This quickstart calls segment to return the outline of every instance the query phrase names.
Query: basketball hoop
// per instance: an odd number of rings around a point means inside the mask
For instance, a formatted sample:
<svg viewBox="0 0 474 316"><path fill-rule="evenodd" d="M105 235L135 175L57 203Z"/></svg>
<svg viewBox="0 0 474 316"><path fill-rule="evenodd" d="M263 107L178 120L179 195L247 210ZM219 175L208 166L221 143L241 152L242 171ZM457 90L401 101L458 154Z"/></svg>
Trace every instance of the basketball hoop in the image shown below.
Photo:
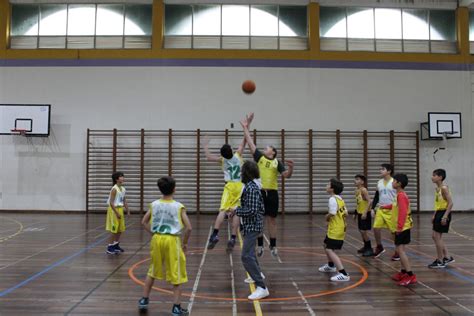
<svg viewBox="0 0 474 316"><path fill-rule="evenodd" d="M11 129L11 133L15 135L26 136L26 129L20 129L14 128L16 129Z"/></svg>

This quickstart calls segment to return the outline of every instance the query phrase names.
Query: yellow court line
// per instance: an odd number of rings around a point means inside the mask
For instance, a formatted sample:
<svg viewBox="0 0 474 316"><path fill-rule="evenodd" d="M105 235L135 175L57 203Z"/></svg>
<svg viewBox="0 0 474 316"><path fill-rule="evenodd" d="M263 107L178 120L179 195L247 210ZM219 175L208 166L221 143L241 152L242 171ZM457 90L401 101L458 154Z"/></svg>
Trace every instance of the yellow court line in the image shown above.
<svg viewBox="0 0 474 316"><path fill-rule="evenodd" d="M253 303L256 314L256 316L262 316L263 314L261 309L260 302L257 300L253 300ZM240 232L238 232L239 243L241 248L242 250L243 248L243 243L242 238ZM255 290L255 285L252 283L249 284L249 286L252 294ZM246 273L247 277L251 277L250 276L247 271Z"/></svg>
<svg viewBox="0 0 474 316"><path fill-rule="evenodd" d="M14 222L20 226L19 230L13 234L4 237L0 237L0 243L4 242L22 233L24 228L23 224L20 222L14 219L6 217L3 217L9 220Z"/></svg>

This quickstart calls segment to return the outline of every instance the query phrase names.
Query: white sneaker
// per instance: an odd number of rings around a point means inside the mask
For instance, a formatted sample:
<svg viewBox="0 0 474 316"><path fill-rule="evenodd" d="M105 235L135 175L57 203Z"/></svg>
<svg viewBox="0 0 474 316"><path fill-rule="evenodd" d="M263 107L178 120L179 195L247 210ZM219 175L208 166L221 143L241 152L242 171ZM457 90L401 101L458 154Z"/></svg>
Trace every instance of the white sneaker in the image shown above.
<svg viewBox="0 0 474 316"><path fill-rule="evenodd" d="M335 266L333 267L331 267L327 264L326 264L322 266L317 269L321 272L327 273L332 272L336 272L337 270Z"/></svg>
<svg viewBox="0 0 474 316"><path fill-rule="evenodd" d="M249 277L244 280L244 282L248 284L252 284L256 282L249 276ZM261 272L262 279L265 279L265 274L264 276L263 272Z"/></svg>
<svg viewBox="0 0 474 316"><path fill-rule="evenodd" d="M278 255L278 250L276 246L274 247L270 247L271 254L273 257L277 257Z"/></svg>
<svg viewBox="0 0 474 316"><path fill-rule="evenodd" d="M262 257L264 253L264 247L262 246L257 246L257 248L256 253L258 257Z"/></svg>
<svg viewBox="0 0 474 316"><path fill-rule="evenodd" d="M330 278L331 281L338 282L345 282L350 281L350 277L349 275L345 275L341 273L338 273L338 274Z"/></svg>
<svg viewBox="0 0 474 316"><path fill-rule="evenodd" d="M249 301L250 300L257 300L262 299L270 295L269 294L268 288L262 289L264 288L258 287L257 288L251 295L248 296Z"/></svg>

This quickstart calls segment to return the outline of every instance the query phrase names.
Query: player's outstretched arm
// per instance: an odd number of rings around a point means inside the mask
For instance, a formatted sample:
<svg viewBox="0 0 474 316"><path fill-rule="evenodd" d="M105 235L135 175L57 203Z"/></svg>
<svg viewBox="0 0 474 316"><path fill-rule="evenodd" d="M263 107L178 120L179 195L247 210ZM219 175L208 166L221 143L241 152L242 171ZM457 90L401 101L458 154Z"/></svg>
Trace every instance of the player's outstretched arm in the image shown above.
<svg viewBox="0 0 474 316"><path fill-rule="evenodd" d="M256 149L256 147L250 134L249 128L249 124L248 122L250 117L247 116L246 118L240 121L240 125L241 124L243 128L244 134L245 139L251 151L252 155L255 153ZM253 119L253 115L251 113L251 115Z"/></svg>
<svg viewBox="0 0 474 316"><path fill-rule="evenodd" d="M219 156L211 153L209 149L209 138L206 136L204 136L203 143L206 159L209 161L220 162L220 160L221 160Z"/></svg>
<svg viewBox="0 0 474 316"><path fill-rule="evenodd" d="M285 160L286 163L288 167L288 169L282 173L282 176L285 178L291 178L292 174L293 174L294 166L294 161L292 160Z"/></svg>
<svg viewBox="0 0 474 316"><path fill-rule="evenodd" d="M244 150L247 143L245 135L245 133L242 141L237 150L238 153L241 157L242 155ZM252 114L246 116L248 125L247 123L247 125L249 129L254 116L254 113L250 113Z"/></svg>

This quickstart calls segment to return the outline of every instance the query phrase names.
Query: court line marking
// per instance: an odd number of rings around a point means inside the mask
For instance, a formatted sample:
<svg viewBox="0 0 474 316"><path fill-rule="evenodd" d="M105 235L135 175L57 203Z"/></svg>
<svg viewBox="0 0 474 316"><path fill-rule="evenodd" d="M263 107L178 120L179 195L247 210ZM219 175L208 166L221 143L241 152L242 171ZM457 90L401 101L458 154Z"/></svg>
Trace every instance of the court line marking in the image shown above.
<svg viewBox="0 0 474 316"><path fill-rule="evenodd" d="M463 220L467 218L461 217L451 222L450 229L450 234L451 232L460 237L466 239L470 241L474 240L474 237L472 236L465 235L458 232L454 229L453 224L459 221Z"/></svg>
<svg viewBox="0 0 474 316"><path fill-rule="evenodd" d="M4 242L22 233L24 228L23 224L20 222L14 219L8 217L2 216L2 217L14 222L14 223L18 224L20 228L13 234L4 237L0 237L0 243Z"/></svg>
<svg viewBox="0 0 474 316"><path fill-rule="evenodd" d="M43 221L37 221L39 222L35 222L30 224L24 225L24 230L25 232L27 227L28 228L35 225L43 223ZM0 231L0 233L4 233L13 231L17 230L14 228L10 228ZM9 236L4 236L6 237L0 237L0 239L7 237Z"/></svg>
<svg viewBox="0 0 474 316"><path fill-rule="evenodd" d="M191 314L198 287L202 271L206 257L208 249L209 241L213 228L212 224L210 227L208 236L206 242L205 247L201 261L198 270L195 281L193 287L188 307L189 314Z"/></svg>
<svg viewBox="0 0 474 316"><path fill-rule="evenodd" d="M261 307L259 300L252 300L256 315L257 316L261 316L263 315ZM243 249L243 241L239 230L238 234L239 242L241 249ZM253 283L249 283L249 287L252 293L256 290L255 286ZM247 271L246 273L247 277L250 277L249 273Z"/></svg>
<svg viewBox="0 0 474 316"><path fill-rule="evenodd" d="M231 278L232 296L232 300L233 298L232 305L232 315L235 316L237 315L237 304L236 300L235 281L234 271L233 256L233 252L232 250L229 254L230 263L231 271ZM231 225L228 220L227 222L228 230L228 237L230 241L231 235Z"/></svg>
<svg viewBox="0 0 474 316"><path fill-rule="evenodd" d="M314 311L311 306L307 300L304 296L298 285L291 276L290 279L297 292L300 296L306 308L311 316L315 316L316 315ZM281 258L277 252L277 258L279 263L283 265L283 261L281 259ZM264 233L263 236L268 245L270 243L266 235Z"/></svg>
<svg viewBox="0 0 474 316"><path fill-rule="evenodd" d="M0 270L4 269L17 264L33 257L39 254L55 248L66 243L84 235L85 235L102 227L104 227L104 225L100 225L79 235L76 236L62 242L49 247L24 258L21 259L2 267L0 267ZM93 238L95 239L99 237L104 234L108 233L107 231L102 233L95 237Z"/></svg>
<svg viewBox="0 0 474 316"><path fill-rule="evenodd" d="M432 291L436 294L444 298L458 306L469 312L474 313L474 311L452 299L446 295L433 288L432 288L423 282L422 281L418 281L416 282L420 284L426 288ZM417 293L413 288L409 287L407 287L409 290L418 295L443 311L450 315L451 313L447 311L442 307L433 302L430 298L425 298L423 294ZM395 271L399 271L398 270L380 259L381 258L375 258L379 262L383 263L386 266ZM359 240L355 238L348 233L346 235L352 239L362 244L363 243ZM348 244L357 249L357 245L356 247L353 243L348 242ZM393 242L383 237L381 238L387 241L387 240ZM381 272L385 274L382 270Z"/></svg>

